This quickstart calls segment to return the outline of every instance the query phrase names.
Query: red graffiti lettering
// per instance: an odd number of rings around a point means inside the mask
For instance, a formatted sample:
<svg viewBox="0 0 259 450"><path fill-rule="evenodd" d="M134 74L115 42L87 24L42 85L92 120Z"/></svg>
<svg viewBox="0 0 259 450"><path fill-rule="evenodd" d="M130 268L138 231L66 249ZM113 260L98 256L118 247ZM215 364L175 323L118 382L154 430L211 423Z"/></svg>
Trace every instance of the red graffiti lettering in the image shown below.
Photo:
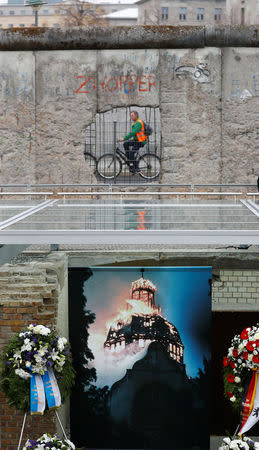
<svg viewBox="0 0 259 450"><path fill-rule="evenodd" d="M147 90L148 90L146 85L147 81L142 79L145 78L146 80L146 76L144 75L143 75L139 77L139 91L142 92L147 92ZM146 86L145 90L144 88L143 90L142 86Z"/></svg>
<svg viewBox="0 0 259 450"><path fill-rule="evenodd" d="M106 78L103 79L105 80L101 83L100 84L101 87L103 92L105 92L105 90Z"/></svg>
<svg viewBox="0 0 259 450"><path fill-rule="evenodd" d="M118 80L116 78L113 78L109 79L107 83L107 87L110 92L113 92L117 90L118 88Z"/></svg>
<svg viewBox="0 0 259 450"><path fill-rule="evenodd" d="M90 80L91 82L91 77L87 77L89 78L83 83L81 85L75 92L76 93L89 93L89 91L81 91L81 88L85 86L86 86L86 85ZM80 78L85 78L85 76L78 76L77 78L79 79Z"/></svg>
<svg viewBox="0 0 259 450"><path fill-rule="evenodd" d="M155 80L152 82L153 75L149 75L148 77L149 85L148 90L151 91L151 87L154 86L154 87L156 86L156 82Z"/></svg>
<svg viewBox="0 0 259 450"><path fill-rule="evenodd" d="M103 93L108 91L113 94L122 92L123 94L127 94L137 92L151 92L152 87L156 87L155 75L145 75L137 76L136 74L124 75L123 74L116 77L112 77L107 80L107 77L104 77L103 81L98 83ZM96 89L97 85L97 80L92 77L88 77L85 75L77 76L78 79L85 78L85 80L75 92L76 94L83 93L87 94L91 92ZM61 95L58 91L56 95Z"/></svg>

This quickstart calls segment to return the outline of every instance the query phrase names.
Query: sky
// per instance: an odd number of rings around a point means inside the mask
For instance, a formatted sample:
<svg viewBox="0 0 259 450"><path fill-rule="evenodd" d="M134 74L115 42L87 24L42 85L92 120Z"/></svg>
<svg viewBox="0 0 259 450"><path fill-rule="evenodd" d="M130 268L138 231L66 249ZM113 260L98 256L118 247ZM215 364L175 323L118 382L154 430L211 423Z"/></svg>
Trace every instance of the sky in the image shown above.
<svg viewBox="0 0 259 450"><path fill-rule="evenodd" d="M161 306L164 317L177 328L184 346L184 359L187 375L191 377L197 376L199 368L203 368L203 356L210 357L210 334L211 302L209 284L211 273L211 267L170 267L166 268L145 268L144 277L152 281L158 287L155 296L155 304ZM127 368L131 368L136 359L129 358L120 363L120 369L114 362L107 367L104 356L103 346L108 330L106 322L117 316L120 309L126 309L126 299L130 298L129 293L131 282L141 277L140 268L92 268L93 274L85 283L84 292L87 299L86 308L96 313L96 321L90 328L89 346L95 355L93 365L97 370L97 385L102 386L106 384L110 385L125 374ZM145 350L137 357L137 360L144 356Z"/></svg>

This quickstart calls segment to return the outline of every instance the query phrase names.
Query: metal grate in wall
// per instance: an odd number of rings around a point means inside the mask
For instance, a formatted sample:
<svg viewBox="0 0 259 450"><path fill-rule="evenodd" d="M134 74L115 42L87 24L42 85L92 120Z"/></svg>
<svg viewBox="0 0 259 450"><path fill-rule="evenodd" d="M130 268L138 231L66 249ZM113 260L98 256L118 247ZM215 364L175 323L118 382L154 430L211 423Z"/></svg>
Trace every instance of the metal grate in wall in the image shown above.
<svg viewBox="0 0 259 450"><path fill-rule="evenodd" d="M106 112L96 114L95 119L86 129L84 154L85 159L92 169L97 179L97 182L113 184L120 183L133 184L158 182L160 177L161 149L160 108L148 107L139 107L133 106L131 107L115 108ZM133 173L132 166L132 161L126 156L124 146L119 140L125 136L131 129L133 124L129 114L135 110L139 112L139 117L146 123L150 125L153 131L147 140L145 145L136 152L136 157L138 161L139 173Z"/></svg>

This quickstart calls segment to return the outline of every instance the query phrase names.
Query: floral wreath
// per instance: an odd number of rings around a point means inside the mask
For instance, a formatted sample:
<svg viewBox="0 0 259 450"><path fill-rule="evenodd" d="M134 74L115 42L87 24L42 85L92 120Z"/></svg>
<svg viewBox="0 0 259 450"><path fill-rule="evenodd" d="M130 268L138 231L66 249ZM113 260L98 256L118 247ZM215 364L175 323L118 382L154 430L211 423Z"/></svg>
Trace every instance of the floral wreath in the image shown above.
<svg viewBox="0 0 259 450"><path fill-rule="evenodd" d="M9 343L5 348L3 353L0 359L2 371L1 388L9 399L9 405L24 411L28 411L30 407L30 380L34 374L43 375L49 368L53 371L56 377L61 396L62 404L69 394L74 381L75 374L72 365L69 345L66 338L57 336L57 333L42 325L35 325L31 324L25 329L13 336Z"/></svg>
<svg viewBox="0 0 259 450"><path fill-rule="evenodd" d="M75 446L72 442L67 439L62 439L57 435L52 436L48 434L43 434L39 439L35 440L28 439L23 448L23 450L28 450L26 449L34 450L38 450L49 449L47 450L56 449L70 450L69 449L75 450Z"/></svg>
<svg viewBox="0 0 259 450"><path fill-rule="evenodd" d="M243 396L244 391L244 387L251 373L251 370L259 370L259 323L255 326L245 328L240 335L235 335L231 342L231 346L228 350L227 356L223 358L224 374L224 391L225 395L233 404L234 408L239 408L239 404Z"/></svg>
<svg viewBox="0 0 259 450"><path fill-rule="evenodd" d="M224 438L219 450L258 450L259 448L259 443L254 441L248 437L244 436L242 439L232 438L232 439L228 437Z"/></svg>

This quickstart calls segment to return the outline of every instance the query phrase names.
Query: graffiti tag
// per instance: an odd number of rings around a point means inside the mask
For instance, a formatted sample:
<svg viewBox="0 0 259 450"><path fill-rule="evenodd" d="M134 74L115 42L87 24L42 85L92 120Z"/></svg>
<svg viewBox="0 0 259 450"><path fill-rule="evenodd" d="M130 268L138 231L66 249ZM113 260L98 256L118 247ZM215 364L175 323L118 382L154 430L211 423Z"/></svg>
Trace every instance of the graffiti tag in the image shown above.
<svg viewBox="0 0 259 450"><path fill-rule="evenodd" d="M241 81L240 79L235 79L233 78L231 82L231 86L230 95L231 99L238 99L236 98L245 99L255 96L259 96L259 74L253 74L250 79L245 81Z"/></svg>
<svg viewBox="0 0 259 450"><path fill-rule="evenodd" d="M206 83L210 82L210 72L207 68L206 64L200 63L200 64L196 66L190 65L189 66L185 65L178 66L175 70L176 76L180 78L187 75L188 76L193 79L199 83Z"/></svg>
<svg viewBox="0 0 259 450"><path fill-rule="evenodd" d="M118 93L122 92L128 94L134 92L150 92L152 88L156 88L156 81L154 75L143 75L139 76L135 74L126 75L122 74L118 76L106 77L97 83L96 78L83 75L77 76L77 79L84 79L80 86L76 89L75 94L88 94L97 88L97 84L100 87L103 93Z"/></svg>

